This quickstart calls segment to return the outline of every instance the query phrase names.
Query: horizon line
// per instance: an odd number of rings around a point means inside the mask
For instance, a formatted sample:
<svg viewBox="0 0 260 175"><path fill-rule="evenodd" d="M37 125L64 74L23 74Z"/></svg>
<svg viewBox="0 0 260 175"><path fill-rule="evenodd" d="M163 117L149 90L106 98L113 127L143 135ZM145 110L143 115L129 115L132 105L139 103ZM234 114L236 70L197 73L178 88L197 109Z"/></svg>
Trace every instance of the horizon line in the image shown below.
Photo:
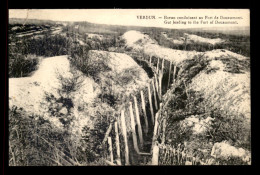
<svg viewBox="0 0 260 175"><path fill-rule="evenodd" d="M218 28L225 29L229 28L228 29L232 28L231 30L235 28L249 28L250 31L250 26L229 26L225 27L217 26L209 26L193 27L179 28L175 28L159 26L149 26L133 25L135 24L130 25L118 24L114 24L96 23L85 20L74 20L76 21L63 20L65 21L61 20L43 19L30 18L26 18L22 17L23 18L13 17L9 17L8 20L11 19L16 19L33 20L44 21L61 22L71 23L82 22L88 22L88 23L101 25L116 26L133 27L147 27L156 28L173 29L198 29L209 28L216 29Z"/></svg>

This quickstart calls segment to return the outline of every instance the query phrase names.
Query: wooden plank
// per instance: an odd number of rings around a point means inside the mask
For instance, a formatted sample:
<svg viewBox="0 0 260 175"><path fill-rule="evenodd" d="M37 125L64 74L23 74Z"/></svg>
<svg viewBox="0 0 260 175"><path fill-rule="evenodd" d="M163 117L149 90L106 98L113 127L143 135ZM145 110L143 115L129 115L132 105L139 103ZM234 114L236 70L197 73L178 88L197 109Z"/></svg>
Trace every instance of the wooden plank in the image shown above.
<svg viewBox="0 0 260 175"><path fill-rule="evenodd" d="M150 84L146 87L148 87L148 98L150 106L150 110L151 114L152 122L154 125L154 113L152 103L151 93L150 88Z"/></svg>
<svg viewBox="0 0 260 175"><path fill-rule="evenodd" d="M102 144L104 144L106 142L109 135L112 129L112 123L110 123L109 127L106 132L105 135L104 140L103 138Z"/></svg>
<svg viewBox="0 0 260 175"><path fill-rule="evenodd" d="M141 124L140 120L139 109L137 105L137 100L135 96L133 96L134 100L135 114L136 114L135 117L136 115L136 120L138 128L138 133L141 147L143 147L143 137Z"/></svg>
<svg viewBox="0 0 260 175"><path fill-rule="evenodd" d="M114 166L115 166L117 165L107 160L102 160L109 165Z"/></svg>
<svg viewBox="0 0 260 175"><path fill-rule="evenodd" d="M153 91L154 95L155 105L156 110L158 110L158 106L157 97L156 91L154 83L155 83L155 79L154 81L155 77L153 77L152 82Z"/></svg>
<svg viewBox="0 0 260 175"><path fill-rule="evenodd" d="M118 125L117 121L115 121L114 125L116 137L115 141L116 139L116 145L117 159L116 158L117 165L121 165L121 161L120 148L119 133L118 129Z"/></svg>
<svg viewBox="0 0 260 175"><path fill-rule="evenodd" d="M139 155L147 156L151 156L152 154L151 153L139 152Z"/></svg>
<svg viewBox="0 0 260 175"><path fill-rule="evenodd" d="M112 141L111 137L108 137L108 141L110 156L110 162L114 163L112 162L114 162L113 155L112 142Z"/></svg>
<svg viewBox="0 0 260 175"><path fill-rule="evenodd" d="M146 110L145 106L145 102L144 97L142 89L140 93L141 93L141 95L142 107L144 115L145 125L145 134L149 133L148 132L148 122Z"/></svg>
<svg viewBox="0 0 260 175"><path fill-rule="evenodd" d="M121 110L121 125L122 133L124 138L125 148L125 165L129 165L129 151L127 137L126 126L124 114L124 110Z"/></svg>
<svg viewBox="0 0 260 175"><path fill-rule="evenodd" d="M135 127L135 122L132 106L132 102L129 102L129 108L131 123L131 127L133 142L135 151L138 153L139 153L139 150L137 141L137 137Z"/></svg>
<svg viewBox="0 0 260 175"><path fill-rule="evenodd" d="M170 84L171 70L172 64L172 60L170 63L169 73L168 82L167 88L169 88Z"/></svg>

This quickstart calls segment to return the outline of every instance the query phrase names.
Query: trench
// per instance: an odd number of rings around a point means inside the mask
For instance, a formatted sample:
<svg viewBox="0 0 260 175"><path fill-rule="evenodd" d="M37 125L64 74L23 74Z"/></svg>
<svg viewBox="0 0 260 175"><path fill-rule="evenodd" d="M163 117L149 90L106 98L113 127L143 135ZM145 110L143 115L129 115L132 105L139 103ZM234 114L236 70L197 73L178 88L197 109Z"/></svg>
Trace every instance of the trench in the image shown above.
<svg viewBox="0 0 260 175"><path fill-rule="evenodd" d="M160 91L162 96L171 88L173 83L174 83L174 79L177 79L177 75L179 70L169 61L164 59L142 55L135 53L128 53L132 58L139 66L143 68L150 80L157 77L157 83L153 82L155 84L149 83L150 89L150 93L151 101L149 97L148 87L141 89L139 89L140 91L134 94L136 98L137 102L137 109L139 113L140 123L142 132L143 144L142 146L140 141L139 134L138 125L136 121L136 109L133 102L133 97L130 95L124 105L125 119L132 124L130 111L132 110L135 119L134 124L134 128L131 129L130 123L128 123L128 127L130 126L126 134L127 139L128 153L127 153L125 148L126 144L124 140L124 134L119 134L119 138L121 157L120 159L123 165L125 165L126 157L124 156L129 155L129 165L147 165L148 162L151 162L152 154L152 148L154 132L154 122L156 115L160 108L161 99L159 97ZM142 90L144 98L144 104L145 112L143 109L141 94ZM145 131L146 127L146 123L145 116L147 116L148 130L147 135ZM115 146L111 146L114 148L111 155L116 155ZM115 135L111 134L114 145L115 145L115 138L114 140ZM128 102L132 102L132 109L129 107ZM160 83L159 81L159 75L162 75ZM135 149L134 145L138 146ZM150 100L152 105L150 107ZM152 119L152 112L154 117ZM159 85L157 84L162 83Z"/></svg>
<svg viewBox="0 0 260 175"><path fill-rule="evenodd" d="M145 153L150 153L152 145L152 140L153 136L154 126L152 119L152 115L150 109L150 104L148 100L148 91L144 91L145 102L145 106L148 122L148 132L146 136L143 132L143 139L144 143L143 147L139 147L140 152ZM151 156L146 156L138 154L135 150L133 145L133 138L131 133L129 133L128 142L129 140L129 150L130 164L133 165L145 165L151 158ZM172 64L168 61L164 60L164 65L162 81L162 96L166 93L170 86L173 82L173 75L174 69L172 65L171 70L170 69L170 64ZM157 58L153 57L152 56L151 62L153 69L150 66L148 62L147 58L143 58L132 56L132 57L137 64L142 67L147 74L149 78L153 78L155 74L154 71L157 65L157 61L156 63ZM151 91L152 104L153 108L154 118L159 108L160 103L158 94L156 93L155 92L156 96L155 98L153 91ZM140 113L140 120L142 128L142 131L144 131L145 121L144 116L145 118L144 113ZM139 104L141 104L140 99L140 93L137 97ZM159 66L161 69L162 65L162 61L159 61ZM137 123L135 127L136 132L138 130ZM157 103L158 109L156 109L156 100L154 99L157 99ZM137 137L137 142L140 143L139 137ZM178 73L178 69L177 68L176 73L177 74Z"/></svg>
<svg viewBox="0 0 260 175"><path fill-rule="evenodd" d="M154 73L152 69L147 62L138 58L134 56L132 56L133 60L141 67L142 67L147 74L149 78L152 78L154 75Z"/></svg>

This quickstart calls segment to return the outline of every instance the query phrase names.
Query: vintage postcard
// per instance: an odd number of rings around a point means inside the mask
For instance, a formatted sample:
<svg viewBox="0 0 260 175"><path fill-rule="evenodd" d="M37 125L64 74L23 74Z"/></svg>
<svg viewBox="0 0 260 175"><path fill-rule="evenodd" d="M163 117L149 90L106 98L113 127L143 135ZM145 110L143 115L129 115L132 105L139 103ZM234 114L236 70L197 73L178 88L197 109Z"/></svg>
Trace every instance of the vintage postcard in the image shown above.
<svg viewBox="0 0 260 175"><path fill-rule="evenodd" d="M143 166L178 165L251 165L250 54L250 9L244 9L9 9L8 39L9 67L9 166L124 166L139 165Z"/></svg>

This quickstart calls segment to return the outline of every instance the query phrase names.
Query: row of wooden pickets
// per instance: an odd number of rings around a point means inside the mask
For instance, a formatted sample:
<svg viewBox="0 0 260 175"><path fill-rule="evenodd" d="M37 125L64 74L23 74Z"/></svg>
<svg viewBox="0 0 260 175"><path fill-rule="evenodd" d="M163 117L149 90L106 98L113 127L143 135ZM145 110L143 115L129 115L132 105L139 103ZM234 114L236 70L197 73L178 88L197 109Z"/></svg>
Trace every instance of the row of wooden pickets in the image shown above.
<svg viewBox="0 0 260 175"><path fill-rule="evenodd" d="M143 134L147 135L149 130L149 126L148 117L146 109L146 103L144 93L144 89L140 91L141 102L141 106L143 117L144 124L143 128L140 118L139 110L138 106L139 106L136 96L132 94L130 99L128 102L129 107L127 108L130 115L130 124L133 142L133 146L135 151L140 155L147 156L152 156L152 164L158 164L158 157L159 149L156 145L157 141L157 134L159 125L158 122L164 109L162 101L163 97L162 90L162 81L164 74L165 70L164 63L164 59L157 58L157 62L155 67L151 56L148 61L144 57L140 58L147 63L153 71L154 76L150 80L146 89L148 93L148 99L152 123L153 131L151 151L147 153L141 152L139 148L143 148L144 144ZM104 144L107 140L110 160L104 160L109 165L122 165L121 158L120 144L124 143L124 165L130 165L129 156L129 145L127 128L125 114L126 109L122 108L120 112L121 113L120 117L112 123L110 125L105 135L103 142ZM172 74L172 62L170 62L168 71L169 71L167 86L167 91L165 95L169 94L170 83L174 84L176 80L176 71L177 67L174 64L174 69ZM112 144L112 139L109 135L112 129L113 127L115 131L115 144ZM162 130L165 134L166 121L164 118ZM114 158L113 149L113 145L117 146L116 147L116 155ZM123 137L123 141L120 141L119 130L120 130ZM161 68L158 67L161 60ZM155 111L153 108L153 103L155 107ZM165 138L164 136L162 140L164 142ZM135 130L137 125L137 131ZM138 132L138 138L136 137ZM172 81L170 80L172 76Z"/></svg>

